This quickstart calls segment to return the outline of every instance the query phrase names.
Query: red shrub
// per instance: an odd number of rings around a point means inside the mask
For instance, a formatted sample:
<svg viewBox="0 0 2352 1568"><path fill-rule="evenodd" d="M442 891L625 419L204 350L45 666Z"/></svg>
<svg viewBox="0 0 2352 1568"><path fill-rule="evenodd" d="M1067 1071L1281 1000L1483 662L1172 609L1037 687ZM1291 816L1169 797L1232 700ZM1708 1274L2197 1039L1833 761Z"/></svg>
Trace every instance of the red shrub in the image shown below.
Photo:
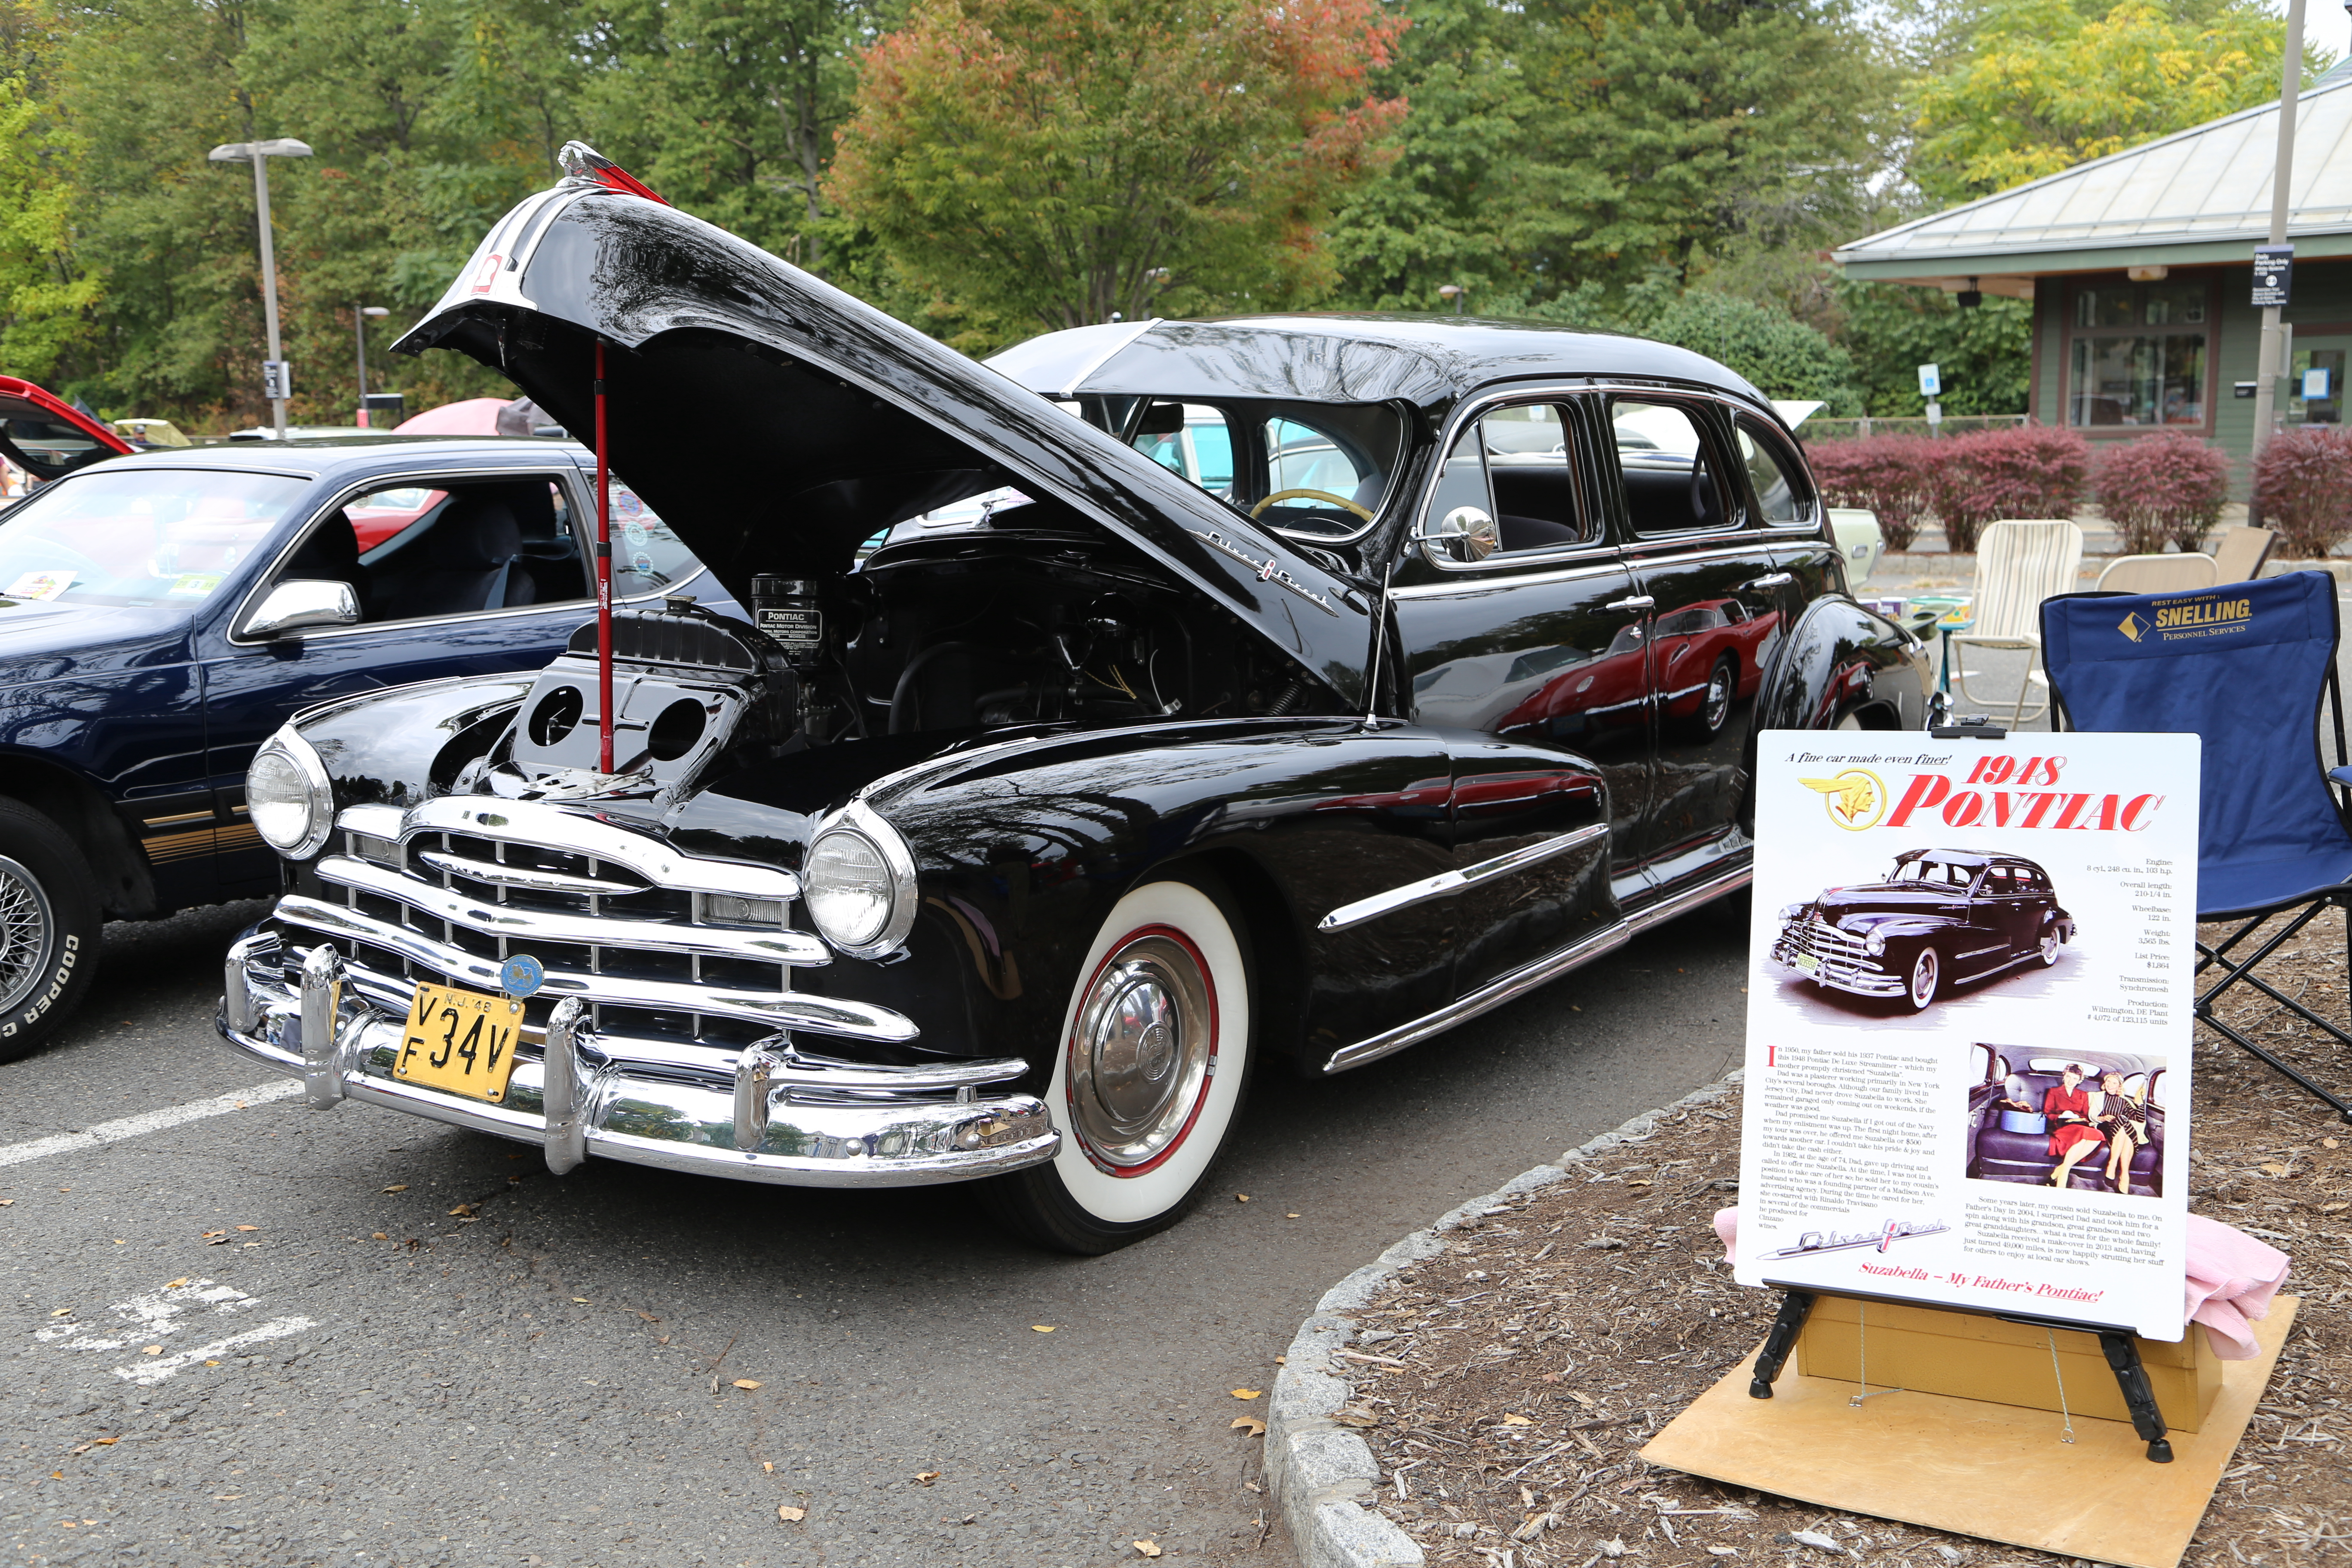
<svg viewBox="0 0 2352 1568"><path fill-rule="evenodd" d="M1944 528L1948 549L1956 553L1972 553L1983 526L2005 519L2035 519L2070 516L2084 489L2090 457L2087 441L2069 429L2034 426L1979 431L1937 443L1928 469L1931 500Z"/></svg>
<svg viewBox="0 0 2352 1568"><path fill-rule="evenodd" d="M1917 437L1885 436L1821 442L1808 448L1809 463L1830 505L1869 509L1876 515L1887 550L1899 552L1909 550L1928 511L1928 462L1937 445Z"/></svg>
<svg viewBox="0 0 2352 1568"><path fill-rule="evenodd" d="M2352 528L2352 432L2337 426L2294 426L2270 438L2254 463L2253 497L2264 524L2280 531L2285 547L2282 553L2291 559L2324 559Z"/></svg>
<svg viewBox="0 0 2352 1568"><path fill-rule="evenodd" d="M2107 446L2096 465L2095 489L2101 507L2118 531L2125 553L2159 553L2168 540L2185 552L2196 552L2218 521L2226 500L2231 461L2224 454L2185 432L2174 431Z"/></svg>

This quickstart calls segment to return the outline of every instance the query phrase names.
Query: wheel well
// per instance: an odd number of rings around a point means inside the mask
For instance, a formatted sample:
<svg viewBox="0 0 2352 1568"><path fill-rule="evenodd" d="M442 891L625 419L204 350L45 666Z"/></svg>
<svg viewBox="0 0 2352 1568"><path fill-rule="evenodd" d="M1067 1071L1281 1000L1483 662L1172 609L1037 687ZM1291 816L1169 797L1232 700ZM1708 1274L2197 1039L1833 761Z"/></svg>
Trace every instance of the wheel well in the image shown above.
<svg viewBox="0 0 2352 1568"><path fill-rule="evenodd" d="M1900 716L1891 705L1882 700L1872 700L1864 703L1839 718L1853 717L1863 730L1893 731L1901 728Z"/></svg>
<svg viewBox="0 0 2352 1568"><path fill-rule="evenodd" d="M1189 862L1213 871L1234 896L1235 911L1245 928L1239 933L1249 951L1257 994L1256 1038L1260 1050L1295 1061L1298 1056L1305 1002L1305 958L1289 898L1273 876L1255 859L1239 849L1220 849L1191 857Z"/></svg>
<svg viewBox="0 0 2352 1568"><path fill-rule="evenodd" d="M136 847L111 804L92 784L66 770L20 756L0 761L0 796L12 798L47 816L73 841L90 866L102 909L108 917L133 917L154 912L156 901L152 880L145 856Z"/></svg>

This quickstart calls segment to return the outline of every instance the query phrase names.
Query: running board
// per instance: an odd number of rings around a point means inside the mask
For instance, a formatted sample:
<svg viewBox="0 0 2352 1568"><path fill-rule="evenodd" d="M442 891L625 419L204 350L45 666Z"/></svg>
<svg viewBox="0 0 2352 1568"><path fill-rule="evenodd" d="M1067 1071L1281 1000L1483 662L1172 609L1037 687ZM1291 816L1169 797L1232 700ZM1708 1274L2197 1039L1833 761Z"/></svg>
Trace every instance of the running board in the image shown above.
<svg viewBox="0 0 2352 1568"><path fill-rule="evenodd" d="M1320 1068L1324 1075L1338 1073L1385 1058L1500 1005L1555 978L1622 947L1643 931L1748 884L1753 877L1752 865L1646 906L1604 931L1586 938L1496 981L1418 1020L1339 1049Z"/></svg>

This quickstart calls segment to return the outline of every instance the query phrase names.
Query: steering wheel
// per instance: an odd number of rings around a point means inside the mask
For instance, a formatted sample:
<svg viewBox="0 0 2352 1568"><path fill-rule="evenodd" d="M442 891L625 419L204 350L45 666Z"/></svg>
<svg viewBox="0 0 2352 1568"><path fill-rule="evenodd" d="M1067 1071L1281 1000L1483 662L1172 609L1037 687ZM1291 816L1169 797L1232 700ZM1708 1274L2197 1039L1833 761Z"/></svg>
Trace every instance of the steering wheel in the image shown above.
<svg viewBox="0 0 2352 1568"><path fill-rule="evenodd" d="M1349 499L1320 489L1301 488L1279 490L1267 496L1253 508L1250 514L1254 520L1258 518L1269 508L1277 502L1289 499L1307 498L1327 501L1353 513L1369 523L1374 517L1370 510Z"/></svg>

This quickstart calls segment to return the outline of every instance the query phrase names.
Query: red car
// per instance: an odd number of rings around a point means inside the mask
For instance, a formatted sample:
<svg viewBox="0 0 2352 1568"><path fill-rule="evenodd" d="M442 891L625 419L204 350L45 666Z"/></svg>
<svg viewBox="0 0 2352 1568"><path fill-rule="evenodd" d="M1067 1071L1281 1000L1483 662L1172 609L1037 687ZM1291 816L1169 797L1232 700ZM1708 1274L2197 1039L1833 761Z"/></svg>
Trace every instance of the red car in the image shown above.
<svg viewBox="0 0 2352 1568"><path fill-rule="evenodd" d="M1654 620L1648 657L1658 660L1655 686L1665 693L1663 720L1688 732L1709 738L1725 728L1735 702L1753 696L1759 688L1762 666L1780 618L1777 610L1756 615L1737 598L1699 601L1659 615ZM1599 658L1579 658L1575 649L1555 649L1559 670L1496 724L1497 733L1511 734L1538 730L1551 735L1610 721L1638 723L1643 699L1653 684L1646 671L1642 629L1638 622L1622 627Z"/></svg>
<svg viewBox="0 0 2352 1568"><path fill-rule="evenodd" d="M39 386L18 378L0 375L0 457L38 483L45 483L106 458L129 454L134 449L118 434L100 421L71 407Z"/></svg>

